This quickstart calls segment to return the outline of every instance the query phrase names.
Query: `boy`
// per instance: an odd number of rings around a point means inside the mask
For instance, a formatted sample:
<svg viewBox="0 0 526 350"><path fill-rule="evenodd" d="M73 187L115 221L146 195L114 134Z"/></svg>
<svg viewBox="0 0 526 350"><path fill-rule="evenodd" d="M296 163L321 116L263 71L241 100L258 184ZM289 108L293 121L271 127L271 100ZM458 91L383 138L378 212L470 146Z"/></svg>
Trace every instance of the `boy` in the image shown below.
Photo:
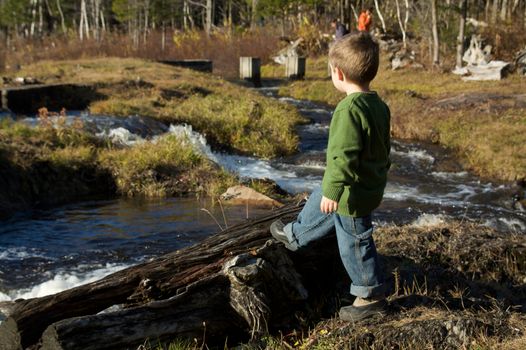
<svg viewBox="0 0 526 350"><path fill-rule="evenodd" d="M387 106L374 91L369 90L369 85L376 75L379 63L379 48L368 33L361 32L354 35L349 35L339 40L330 48L329 59L333 84L337 90L348 94L336 107L331 121L327 151L327 163L321 187L312 193L296 221L285 225L279 220L274 222L270 228L272 235L290 250L296 250L336 229L337 240L342 261L352 281L350 293L356 297L353 305L340 308L339 315L342 320L356 321L378 314L383 314L387 306L384 293L384 285L380 271L376 249L372 236L373 231L371 213L381 202L387 179L387 173L390 166L389 156L390 150L390 113Z"/></svg>

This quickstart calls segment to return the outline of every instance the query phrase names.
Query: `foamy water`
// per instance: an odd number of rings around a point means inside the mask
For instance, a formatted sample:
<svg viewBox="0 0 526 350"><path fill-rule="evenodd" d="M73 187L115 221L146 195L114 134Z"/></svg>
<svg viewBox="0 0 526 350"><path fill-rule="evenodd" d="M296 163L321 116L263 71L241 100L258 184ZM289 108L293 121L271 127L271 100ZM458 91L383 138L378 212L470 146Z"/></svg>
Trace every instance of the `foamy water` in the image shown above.
<svg viewBox="0 0 526 350"><path fill-rule="evenodd" d="M103 267L97 268L94 266L87 266L83 267L88 271L82 272L58 272L49 280L29 288L11 291L7 294L0 292L0 301L13 301L19 299L25 299L41 297L54 294L69 289L96 281L108 275L124 269L130 265L107 264Z"/></svg>
<svg viewBox="0 0 526 350"><path fill-rule="evenodd" d="M445 215L441 214L428 214L424 213L411 223L412 226L417 227L430 227L442 225L446 223L450 218Z"/></svg>

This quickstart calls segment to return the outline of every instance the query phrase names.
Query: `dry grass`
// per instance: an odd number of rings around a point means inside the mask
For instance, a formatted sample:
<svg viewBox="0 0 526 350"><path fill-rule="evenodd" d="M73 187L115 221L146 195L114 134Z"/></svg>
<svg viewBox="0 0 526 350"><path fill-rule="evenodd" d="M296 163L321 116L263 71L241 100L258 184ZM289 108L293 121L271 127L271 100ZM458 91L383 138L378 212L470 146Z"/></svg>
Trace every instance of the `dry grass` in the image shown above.
<svg viewBox="0 0 526 350"><path fill-rule="evenodd" d="M384 273L394 275L398 270L398 283L394 277L388 279L390 311L386 316L352 323L339 320L336 313L303 329L289 330L285 333L265 336L234 348L240 350L260 350L295 349L308 350L361 349L461 349L465 350L502 349L515 350L522 349L525 343L526 325L526 315L516 305L524 300L526 290L524 289L526 246L522 237L507 233L498 233L489 228L472 223L454 222L448 225L420 228L409 225L380 227L375 232L378 251L385 265ZM193 349L190 343L180 349ZM340 293L348 293L347 287Z"/></svg>
<svg viewBox="0 0 526 350"><path fill-rule="evenodd" d="M226 77L234 77L238 75L239 56L247 56L260 57L267 63L270 54L276 51L279 46L279 35L273 27L253 31L218 29L209 38L203 31L191 31L185 32L166 30L165 46L162 50L162 31L151 31L147 36L145 42L142 36L138 48L134 45L133 41L127 34L113 33L107 33L99 43L93 39L78 40L75 36L52 35L41 40L20 39L13 41L6 57L5 64L12 69L18 65L24 66L44 60L71 60L102 57L140 58L152 60L179 59L212 59L214 66L214 72ZM3 57L0 50L0 72L2 69L2 63Z"/></svg>
<svg viewBox="0 0 526 350"><path fill-rule="evenodd" d="M390 106L392 117L392 135L397 138L418 140L425 142L437 142L455 151L466 167L481 176L507 180L516 180L526 177L526 110L523 105L524 101L509 101L511 97L526 91L526 79L515 74L501 81L483 82L462 82L458 76L447 73L434 72L425 70L407 70L391 71L384 60L377 77L371 87L378 91ZM318 58L308 65L307 79L290 83L281 89L279 93L302 99L309 99L335 106L342 97L333 87L327 76L326 58ZM462 94L480 96L478 102L458 106L454 108L445 107L436 107L436 102ZM273 68L266 68L266 73L273 74Z"/></svg>

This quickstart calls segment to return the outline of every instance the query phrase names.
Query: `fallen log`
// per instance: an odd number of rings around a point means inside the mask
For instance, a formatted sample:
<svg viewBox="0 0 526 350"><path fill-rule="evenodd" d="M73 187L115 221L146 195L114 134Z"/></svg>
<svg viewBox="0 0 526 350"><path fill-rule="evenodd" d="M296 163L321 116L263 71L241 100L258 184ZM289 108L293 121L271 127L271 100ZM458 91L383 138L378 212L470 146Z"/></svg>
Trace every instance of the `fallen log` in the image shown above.
<svg viewBox="0 0 526 350"><path fill-rule="evenodd" d="M278 328L294 326L298 310L313 306L315 298L325 298L334 292L334 281L348 281L337 252L335 239L329 238L316 244L314 249L291 255L282 245L272 240L268 230L271 222L280 217L288 220L298 213L301 207L286 207L271 213L267 216L238 225L208 238L193 246L165 255L154 260L118 272L92 283L46 297L17 301L11 315L0 327L0 349L25 349L38 345L43 349L94 349L131 348L149 340L153 342L169 340L179 337L201 339L205 337L207 341L223 343L227 337L233 341L246 339L268 332L271 324Z"/></svg>

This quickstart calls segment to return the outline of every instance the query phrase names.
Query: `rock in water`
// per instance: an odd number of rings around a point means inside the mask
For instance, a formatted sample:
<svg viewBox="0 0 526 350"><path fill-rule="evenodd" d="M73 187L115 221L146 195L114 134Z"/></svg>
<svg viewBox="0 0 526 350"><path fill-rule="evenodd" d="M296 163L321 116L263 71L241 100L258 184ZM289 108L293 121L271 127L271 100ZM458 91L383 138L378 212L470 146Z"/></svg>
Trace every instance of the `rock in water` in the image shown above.
<svg viewBox="0 0 526 350"><path fill-rule="evenodd" d="M227 191L221 195L221 199L229 203L236 204L248 204L261 206L266 207L282 207L283 204L246 186L239 185L233 186L227 189Z"/></svg>

